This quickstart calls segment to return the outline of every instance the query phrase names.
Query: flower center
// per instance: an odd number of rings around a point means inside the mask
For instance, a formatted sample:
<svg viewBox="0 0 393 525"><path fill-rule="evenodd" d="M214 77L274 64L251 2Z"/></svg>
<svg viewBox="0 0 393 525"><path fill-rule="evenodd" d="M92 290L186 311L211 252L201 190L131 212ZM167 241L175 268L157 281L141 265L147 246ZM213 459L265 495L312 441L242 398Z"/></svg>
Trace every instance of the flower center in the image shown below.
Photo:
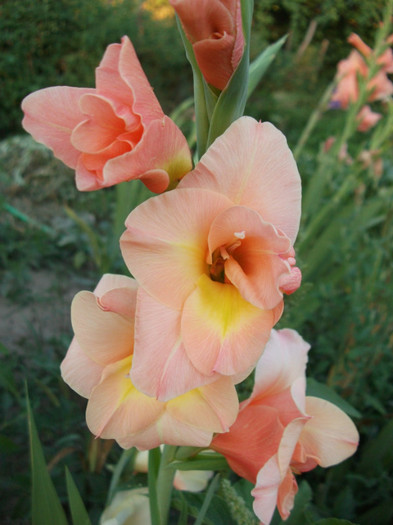
<svg viewBox="0 0 393 525"><path fill-rule="evenodd" d="M212 255L212 262L209 268L209 272L211 280L218 282L224 283L228 283L230 282L225 275L225 261L231 257L237 248L241 247L241 240L245 238L245 230L240 232L234 232L235 240L220 247L215 250Z"/></svg>

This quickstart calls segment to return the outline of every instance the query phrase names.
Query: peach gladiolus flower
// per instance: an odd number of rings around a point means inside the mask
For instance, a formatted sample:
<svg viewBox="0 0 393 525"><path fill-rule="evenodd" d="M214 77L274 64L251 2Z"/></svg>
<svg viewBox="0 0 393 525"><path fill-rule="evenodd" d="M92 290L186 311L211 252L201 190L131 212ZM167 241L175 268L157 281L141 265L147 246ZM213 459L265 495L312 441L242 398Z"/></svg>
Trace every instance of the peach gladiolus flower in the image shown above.
<svg viewBox="0 0 393 525"><path fill-rule="evenodd" d="M134 330L137 284L133 279L123 276L106 274L101 279L94 293L83 291L77 294L72 304L71 315L75 336L61 366L62 376L66 383L78 393L89 399L86 414L87 424L92 433L98 437L115 439L123 448L137 447L141 449L151 449L162 443L175 445L206 446L210 443L213 433L226 431L236 418L238 403L236 391L230 378L222 378L188 392L165 403L147 396L135 388L129 376L133 358Z"/></svg>
<svg viewBox="0 0 393 525"><path fill-rule="evenodd" d="M378 121L382 118L382 115L371 110L370 106L366 105L361 110L358 114L356 118L359 123L357 129L362 132L365 132L375 126Z"/></svg>
<svg viewBox="0 0 393 525"><path fill-rule="evenodd" d="M29 95L22 101L22 108L25 114L22 125L35 139L51 148L56 156L68 166L76 170L76 185L79 190L88 191L139 178L151 191L160 192L177 183L180 178L192 168L191 155L185 138L178 127L163 112L143 71L130 40L125 36L120 44L113 44L108 47L96 72L96 89L60 86L43 89Z"/></svg>
<svg viewBox="0 0 393 525"><path fill-rule="evenodd" d="M362 41L358 35L353 33L348 37L348 41L361 52L353 50L347 59L341 60L338 65L338 73L337 71L338 83L336 89L332 97L332 103L338 103L343 110L348 107L350 102L355 102L359 96L359 86L358 75L365 78L368 76L369 68L364 59L369 57L373 54L373 50ZM380 66L380 70L376 74L368 83L367 88L370 92L368 99L370 101L381 100L393 94L393 84L388 78L386 74L393 72L393 54L391 49L387 49L382 55L377 58L377 62Z"/></svg>
<svg viewBox="0 0 393 525"><path fill-rule="evenodd" d="M347 41L357 49L364 57L369 58L373 54L373 50L355 33L353 33L348 37ZM386 73L393 73L393 53L392 49L388 48L378 57L377 62L381 66L381 70Z"/></svg>
<svg viewBox="0 0 393 525"><path fill-rule="evenodd" d="M334 405L324 400L305 396L305 371L309 346L294 330L285 329L278 331L274 330L263 354L256 367L255 386L249 399L241 403L238 418L228 433L215 436L210 447L225 456L232 469L241 476L256 484L252 492L255 499L254 510L263 525L268 525L277 506L282 518L286 519L291 511L297 489L297 484L293 474L308 471L318 465L325 467L341 462L355 452L358 441L358 432L348 416Z"/></svg>
<svg viewBox="0 0 393 525"><path fill-rule="evenodd" d="M121 239L121 248L126 264L140 285L136 318L136 334L134 364L131 376L138 388L147 394L165 400L186 391L205 380L210 381L219 374L244 378L255 365L283 308L283 292L291 293L300 285L301 275L295 264L293 245L297 235L300 217L301 183L295 162L282 133L269 123L260 123L249 117L242 117L211 145L195 169L184 178L176 190L150 199L135 209L126 220L127 229ZM149 374L153 362L156 372Z"/></svg>
<svg viewBox="0 0 393 525"><path fill-rule="evenodd" d="M244 39L242 25L240 0L169 0L179 17L187 37L192 44L197 63L206 81L213 86L220 90L224 89L240 61L244 50Z"/></svg>

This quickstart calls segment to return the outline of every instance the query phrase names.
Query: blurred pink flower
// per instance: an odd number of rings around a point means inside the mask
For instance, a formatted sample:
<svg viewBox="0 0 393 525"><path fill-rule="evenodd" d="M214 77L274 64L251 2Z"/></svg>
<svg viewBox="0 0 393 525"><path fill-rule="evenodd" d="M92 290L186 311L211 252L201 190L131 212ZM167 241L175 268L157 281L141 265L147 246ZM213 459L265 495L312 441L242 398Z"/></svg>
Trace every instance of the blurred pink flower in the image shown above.
<svg viewBox="0 0 393 525"><path fill-rule="evenodd" d="M56 156L68 166L76 170L76 184L79 190L88 191L110 186L121 182L140 178L151 191L160 192L177 183L180 178L192 168L191 155L185 138L178 127L164 114L142 69L130 40L125 36L120 44L110 44L96 72L96 89L59 86L42 89L27 96L21 104L25 114L22 125L35 139L51 148Z"/></svg>
<svg viewBox="0 0 393 525"><path fill-rule="evenodd" d="M332 98L332 103L338 103L342 109L346 109L350 102L355 102L359 96L359 83L358 76L366 78L368 76L369 68L364 58L369 58L373 53L372 49L364 43L358 35L353 32L347 40L361 52L353 50L347 59L341 60L338 65L338 69L337 73L338 83ZM374 77L369 80L367 87L369 91L368 101L382 100L393 93L393 84L388 78L386 74L393 72L393 54L391 49L387 49L382 55L377 58L377 62L381 67Z"/></svg>
<svg viewBox="0 0 393 525"><path fill-rule="evenodd" d="M126 264L140 285L136 318L135 360L131 377L139 389L162 400L169 399L221 374L242 379L251 371L262 352L271 330L280 317L283 309L283 292L292 293L300 284L301 274L295 263L293 244L297 235L300 220L301 186L296 164L282 133L269 123L261 123L244 116L231 125L225 133L214 142L193 171L186 176L176 190L148 200L133 211L126 221L127 229L121 239L121 248ZM148 373L153 365L155 374Z"/></svg>
<svg viewBox="0 0 393 525"><path fill-rule="evenodd" d="M359 123L357 129L362 132L365 132L375 126L378 121L382 118L382 115L371 110L370 106L365 105L358 114L356 118Z"/></svg>
<svg viewBox="0 0 393 525"><path fill-rule="evenodd" d="M186 35L188 39L192 44L196 60L201 71L207 82L220 90L224 89L233 73L236 69L242 57L244 48L244 39L242 25L240 0L169 0L179 17Z"/></svg>
<svg viewBox="0 0 393 525"><path fill-rule="evenodd" d="M263 525L269 524L277 504L282 519L287 519L293 506L294 498L297 491L297 484L293 473L306 472L318 465L325 467L341 462L355 452L358 441L358 433L350 418L333 404L321 399L305 396L305 371L309 346L295 331L287 329L278 331L274 330L262 356L257 364L254 389L249 399L241 403L238 418L228 433L215 436L210 447L225 456L232 469L239 475L256 484L252 492L255 499L254 510Z"/></svg>
<svg viewBox="0 0 393 525"><path fill-rule="evenodd" d="M83 291L78 293L74 299L71 310L72 323L75 335L61 367L62 376L65 382L79 394L89 399L86 414L87 424L92 433L98 437L115 439L123 448L137 447L141 449L154 448L161 443L192 446L206 446L210 443L213 433L226 431L236 418L238 407L237 393L230 378L221 377L207 385L196 388L168 402L162 402L139 391L132 383L129 373L132 366L134 339L134 322L136 302L137 284L134 280L125 276L106 274L101 279L94 293Z"/></svg>
<svg viewBox="0 0 393 525"><path fill-rule="evenodd" d="M368 58L373 54L373 50L366 44L363 41L360 36L355 33L351 33L347 40L350 44L354 46L364 57ZM377 62L381 66L381 70L386 73L393 73L393 52L391 48L388 48L378 57ZM389 43L389 41L386 42Z"/></svg>

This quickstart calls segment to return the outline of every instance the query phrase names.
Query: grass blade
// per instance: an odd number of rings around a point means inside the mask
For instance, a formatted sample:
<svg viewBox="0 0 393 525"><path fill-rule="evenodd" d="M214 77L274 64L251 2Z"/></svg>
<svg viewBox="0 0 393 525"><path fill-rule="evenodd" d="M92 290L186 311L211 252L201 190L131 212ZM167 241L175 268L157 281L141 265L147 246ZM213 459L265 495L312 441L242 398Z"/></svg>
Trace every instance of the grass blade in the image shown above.
<svg viewBox="0 0 393 525"><path fill-rule="evenodd" d="M54 486L49 474L47 468L41 444L39 438L26 387L26 397L28 421L29 437L32 477L32 525L68 525L67 520Z"/></svg>

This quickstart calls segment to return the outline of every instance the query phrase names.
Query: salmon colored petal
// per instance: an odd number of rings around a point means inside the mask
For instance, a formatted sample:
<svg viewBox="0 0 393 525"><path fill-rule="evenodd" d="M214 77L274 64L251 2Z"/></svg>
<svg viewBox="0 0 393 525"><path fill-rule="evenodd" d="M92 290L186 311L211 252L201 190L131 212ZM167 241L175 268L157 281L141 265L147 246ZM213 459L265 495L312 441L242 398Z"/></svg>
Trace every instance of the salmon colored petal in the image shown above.
<svg viewBox="0 0 393 525"><path fill-rule="evenodd" d="M71 143L70 139L72 131L85 117L79 107L79 101L82 95L89 93L93 93L95 89L83 88L77 88L60 86L47 88L35 92L27 96L22 102L22 109L25 114L22 124L25 130L31 134L35 140L44 144L53 150L55 156L61 160L68 166L72 168L76 167L78 158L80 154Z"/></svg>
<svg viewBox="0 0 393 525"><path fill-rule="evenodd" d="M256 367L255 384L251 399L261 396L267 396L275 394L285 390L299 377L304 378L307 360L307 356L310 346L295 330L287 329L281 330L272 330L269 341L267 343L263 354Z"/></svg>
<svg viewBox="0 0 393 525"><path fill-rule="evenodd" d="M205 261L207 249L207 238L210 225L216 215L231 205L230 201L225 197L210 191L195 189L187 189L170 192L150 199L139 206L129 215L126 221L127 230L120 239L120 243L123 257L130 271L145 290L157 300L175 309L181 309L184 302L195 287L199 277L208 269Z"/></svg>
<svg viewBox="0 0 393 525"><path fill-rule="evenodd" d="M235 44L235 40L233 35L229 35L224 33L216 39L212 38L197 42L193 46L195 57L199 67L202 72L204 77L208 83L220 90L224 90L234 71L232 64L233 51Z"/></svg>
<svg viewBox="0 0 393 525"><path fill-rule="evenodd" d="M236 287L244 298L255 306L265 309L272 309L282 300L282 294L280 287L281 277L289 273L289 266L280 255L286 253L290 248L290 242L287 237L279 234L274 226L263 221L257 211L241 206L233 206L216 217L210 229L208 241L210 254L220 247L225 247L225 275Z"/></svg>
<svg viewBox="0 0 393 525"><path fill-rule="evenodd" d="M134 101L134 97L132 89L122 77L119 71L119 61L122 48L129 45L133 47L127 36L122 38L122 44L115 43L108 46L98 67L95 74L97 94L113 98L115 93L116 101L124 106L131 106ZM141 65L137 59L138 64L137 68L141 69Z"/></svg>
<svg viewBox="0 0 393 525"><path fill-rule="evenodd" d="M244 371L257 361L263 350L273 325L274 311L262 310L245 301L234 286L212 281L206 275L202 275L198 282L198 286L191 294L186 301L183 309L181 331L187 354L194 365L200 372L208 375L215 371L221 374L230 375Z"/></svg>
<svg viewBox="0 0 393 525"><path fill-rule="evenodd" d="M135 336L133 366L131 372L131 379L138 389L146 394L162 401L166 401L217 379L216 375L207 376L200 373L192 364L185 351L180 334L180 323L181 315L179 311L171 309L156 301L143 290L139 288L135 327Z"/></svg>
<svg viewBox="0 0 393 525"><path fill-rule="evenodd" d="M135 280L127 276L112 274L104 274L94 290L94 294L99 298L99 303L102 309L111 311L123 316L130 321L134 319L136 306L136 298L138 286Z"/></svg>
<svg viewBox="0 0 393 525"><path fill-rule="evenodd" d="M171 5L174 7L185 29L187 36L193 43L197 41L212 37L216 33L222 34L225 33L232 33L234 30L234 19L233 15L236 7L236 1L232 0L224 2L220 0L199 0L197 3L191 0L170 0Z"/></svg>
<svg viewBox="0 0 393 525"><path fill-rule="evenodd" d="M270 407L258 405L249 405L246 410L241 410L235 422L228 433L219 434L215 436L210 446L214 450L224 455L230 466L237 474L255 484L258 472L263 465L277 452L283 432L283 426L280 421L278 411Z"/></svg>
<svg viewBox="0 0 393 525"><path fill-rule="evenodd" d="M175 9L180 19L187 37L192 42L196 60L202 73L208 83L221 90L225 88L227 83L242 57L244 46L244 40L239 0L204 0L196 2L188 0L171 0L171 4Z"/></svg>
<svg viewBox="0 0 393 525"><path fill-rule="evenodd" d="M251 495L254 497L253 508L256 515L261 522L261 525L269 525L273 516L277 503L279 487L282 479L280 470L278 465L277 456L275 455L268 461L260 471L257 478L257 482L255 488L251 491Z"/></svg>
<svg viewBox="0 0 393 525"><path fill-rule="evenodd" d="M130 151L131 147L128 142L115 141L107 148L96 154L82 153L79 158L78 161L75 174L77 189L81 191L90 191L100 189L106 186L103 177L103 170L106 163L113 157L119 156Z"/></svg>
<svg viewBox="0 0 393 525"><path fill-rule="evenodd" d="M130 448L134 446L141 450L146 450L154 448L163 443L178 446L184 446L207 447L212 439L212 433L198 428L192 427L180 421L176 421L165 411L162 416L153 424L148 428L131 436L125 436L117 440L120 446L126 449Z"/></svg>
<svg viewBox="0 0 393 525"><path fill-rule="evenodd" d="M305 403L305 379L300 377L295 380L293 385L285 390L269 396L261 396L261 398L255 397L251 402L249 406L257 405L259 402L265 406L269 406L277 410L279 414L279 418L283 426L287 425L292 421L300 417L304 417L305 413L304 411ZM301 396L299 402L293 394L294 387L297 382L301 383Z"/></svg>
<svg viewBox="0 0 393 525"><path fill-rule="evenodd" d="M280 485L278 490L277 501L277 507L281 516L284 521L289 517L290 513L294 506L294 502L296 494L298 490L298 486L295 477L292 473L290 469L288 469L285 476Z"/></svg>
<svg viewBox="0 0 393 525"><path fill-rule="evenodd" d="M86 353L82 351L75 337L74 337L72 341L65 357L61 364L61 374L64 381L75 391L80 395L86 398L89 398L92 390L100 381L104 366L90 359Z"/></svg>
<svg viewBox="0 0 393 525"><path fill-rule="evenodd" d="M306 396L306 412L311 418L305 426L300 437L300 443L304 448L307 455L315 459L318 464L323 467L328 467L336 464L346 459L354 454L358 445L359 437L357 430L351 419L340 409L328 401L322 399Z"/></svg>
<svg viewBox="0 0 393 525"><path fill-rule="evenodd" d="M71 311L71 319L76 338L79 344L85 353L98 364L105 365L109 364L124 358L132 354L133 349L134 331L134 326L133 319L127 320L121 315L110 311L106 311L101 307L97 298L92 292L82 291L77 294L72 302Z"/></svg>
<svg viewBox="0 0 393 525"><path fill-rule="evenodd" d="M101 96L94 94L86 94L81 97L79 102L81 110L85 114L85 119L76 126L72 132L71 137L71 142L74 147L80 151L93 154L98 153L112 144L125 130L125 122L117 116L114 110L113 102Z"/></svg>
<svg viewBox="0 0 393 525"><path fill-rule="evenodd" d="M293 490L294 486L288 482L287 477L291 459L295 449L301 432L307 421L307 416L293 421L286 426L277 453L271 457L258 473L256 486L251 493L255 499L253 506L254 511L263 524L269 524L279 498L283 506L280 510L286 514L290 512L290 504L294 495ZM289 492L286 493L280 489L281 483L284 483L283 487ZM284 519L289 516L282 516Z"/></svg>
<svg viewBox="0 0 393 525"><path fill-rule="evenodd" d="M293 244L297 234L300 220L301 190L300 178L295 161L283 134L269 122L261 123L249 117L242 117L236 121L212 144L193 171L181 181L179 188L193 187L206 188L224 194L236 205L244 205L257 211L264 221L271 223L288 237Z"/></svg>
<svg viewBox="0 0 393 525"><path fill-rule="evenodd" d="M134 387L128 375L131 364L131 357L129 357L110 365L105 368L100 384L93 389L87 408L86 415L87 424L92 433L98 437L118 439L144 430L160 417L165 409L165 404L143 394Z"/></svg>
<svg viewBox="0 0 393 525"><path fill-rule="evenodd" d="M181 178L192 169L191 154L186 139L180 130L168 116L154 121L147 126L139 143L129 152L111 159L106 164L103 173L105 185L112 185L127 180L140 178L151 191L162 192L168 188L176 185Z"/></svg>
<svg viewBox="0 0 393 525"><path fill-rule="evenodd" d="M163 405L166 409L152 422L150 426L135 433L116 438L120 445L125 448L135 446L142 450L153 448L162 443L180 446L186 446L207 447L211 441L214 432L221 431L232 423L236 417L238 406L237 395L232 383L228 378L222 378L211 385L198 389L176 398L166 403L155 401L158 405ZM128 415L123 412L121 416L127 419ZM130 404L129 407L132 416L132 408Z"/></svg>
<svg viewBox="0 0 393 525"><path fill-rule="evenodd" d="M135 280L129 277L123 275L117 274L104 274L99 281L96 286L94 290L94 294L99 297L112 290L118 288L128 288L136 293L138 286Z"/></svg>
<svg viewBox="0 0 393 525"><path fill-rule="evenodd" d="M164 115L160 105L148 80L141 66L132 44L127 36L123 36L121 40L121 49L119 57L119 73L124 82L129 86L133 93L134 101L132 106L133 112L143 117L143 121L146 126L152 121L158 119L162 119Z"/></svg>
<svg viewBox="0 0 393 525"><path fill-rule="evenodd" d="M362 132L366 132L371 128L376 125L377 122L382 118L382 114L376 113L371 110L370 106L366 105L360 110L356 118L358 122L357 129Z"/></svg>
<svg viewBox="0 0 393 525"><path fill-rule="evenodd" d="M212 383L191 391L179 397L173 399L168 402L167 407L168 414L177 421L181 421L193 427L212 432L227 432L229 428L235 421L238 411L239 405L236 390L230 378L223 377Z"/></svg>

